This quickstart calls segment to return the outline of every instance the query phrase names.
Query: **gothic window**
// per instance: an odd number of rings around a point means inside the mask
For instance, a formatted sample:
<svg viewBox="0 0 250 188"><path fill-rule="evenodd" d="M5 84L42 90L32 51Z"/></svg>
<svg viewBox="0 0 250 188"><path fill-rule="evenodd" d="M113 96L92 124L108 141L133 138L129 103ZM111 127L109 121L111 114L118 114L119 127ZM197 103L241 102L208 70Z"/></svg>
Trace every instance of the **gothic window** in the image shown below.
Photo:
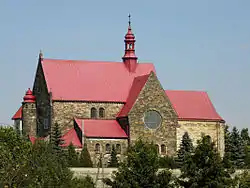
<svg viewBox="0 0 250 188"><path fill-rule="evenodd" d="M100 118L104 118L105 116L105 109L101 107L100 109L99 107L99 116Z"/></svg>
<svg viewBox="0 0 250 188"><path fill-rule="evenodd" d="M91 117L92 119L97 118L97 112L96 108L92 107L94 108L91 108Z"/></svg>
<svg viewBox="0 0 250 188"><path fill-rule="evenodd" d="M44 119L44 129L48 129L49 127L49 126L48 123L49 125L48 119Z"/></svg>
<svg viewBox="0 0 250 188"><path fill-rule="evenodd" d="M157 153L158 155L159 153L159 145L157 144L155 145Z"/></svg>
<svg viewBox="0 0 250 188"><path fill-rule="evenodd" d="M106 144L106 153L109 153L107 154L111 153L111 145L110 144Z"/></svg>
<svg viewBox="0 0 250 188"><path fill-rule="evenodd" d="M98 142L95 146L95 151L96 153L100 153L100 144Z"/></svg>
<svg viewBox="0 0 250 188"><path fill-rule="evenodd" d="M116 144L116 150L117 154L121 154L121 145L120 144Z"/></svg>
<svg viewBox="0 0 250 188"><path fill-rule="evenodd" d="M163 143L161 146L161 154L166 154L166 147Z"/></svg>

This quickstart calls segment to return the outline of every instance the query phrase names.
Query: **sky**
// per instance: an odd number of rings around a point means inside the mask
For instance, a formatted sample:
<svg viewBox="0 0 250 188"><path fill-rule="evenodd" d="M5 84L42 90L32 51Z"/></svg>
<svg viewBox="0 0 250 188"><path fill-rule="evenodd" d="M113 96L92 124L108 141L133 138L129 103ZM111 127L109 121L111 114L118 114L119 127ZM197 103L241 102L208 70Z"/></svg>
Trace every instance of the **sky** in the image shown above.
<svg viewBox="0 0 250 188"><path fill-rule="evenodd" d="M231 126L235 126L239 128L250 127L250 114L249 110L250 104L250 34L250 0L202 0L178 0L174 1L164 0L136 0L119 1L115 0L98 1L76 0L69 1L63 0L45 0L41 1L25 0L20 1L12 0L1 0L0 6L0 124L5 123L10 124L12 116L20 106L26 90L33 87L39 51L42 50L45 58L94 60L115 61L121 61L124 51L124 36L127 30L128 20L128 14L131 14L132 27L136 37L136 51L139 61L151 62L155 65L158 78L165 89L190 90L202 90L207 91L217 111L226 121Z"/></svg>

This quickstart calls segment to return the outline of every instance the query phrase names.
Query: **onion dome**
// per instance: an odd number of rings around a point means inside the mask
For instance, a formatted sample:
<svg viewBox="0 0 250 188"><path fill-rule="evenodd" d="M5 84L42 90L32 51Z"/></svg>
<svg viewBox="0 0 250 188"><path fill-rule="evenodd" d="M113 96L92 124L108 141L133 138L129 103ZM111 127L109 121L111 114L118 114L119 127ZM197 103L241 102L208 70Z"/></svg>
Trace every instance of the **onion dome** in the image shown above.
<svg viewBox="0 0 250 188"><path fill-rule="evenodd" d="M35 102L36 98L35 97L30 89L31 88L29 88L26 93L24 97L23 98L23 102L27 103L31 103Z"/></svg>

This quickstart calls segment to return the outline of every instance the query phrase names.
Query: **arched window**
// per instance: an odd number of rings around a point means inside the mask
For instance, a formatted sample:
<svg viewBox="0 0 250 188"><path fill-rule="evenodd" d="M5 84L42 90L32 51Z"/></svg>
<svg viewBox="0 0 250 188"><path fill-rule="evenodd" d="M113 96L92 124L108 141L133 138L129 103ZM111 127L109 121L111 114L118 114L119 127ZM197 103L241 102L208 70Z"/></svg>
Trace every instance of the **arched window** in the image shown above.
<svg viewBox="0 0 250 188"><path fill-rule="evenodd" d="M97 118L97 112L96 108L92 107L94 108L91 108L91 117L92 119Z"/></svg>
<svg viewBox="0 0 250 188"><path fill-rule="evenodd" d="M110 144L106 144L106 153L111 153L111 148Z"/></svg>
<svg viewBox="0 0 250 188"><path fill-rule="evenodd" d="M121 154L121 145L120 144L116 144L116 150L117 154Z"/></svg>
<svg viewBox="0 0 250 188"><path fill-rule="evenodd" d="M155 145L157 153L158 155L159 153L159 145L157 144Z"/></svg>
<svg viewBox="0 0 250 188"><path fill-rule="evenodd" d="M100 109L99 107L99 116L100 118L104 118L105 116L105 109L101 107Z"/></svg>
<svg viewBox="0 0 250 188"><path fill-rule="evenodd" d="M166 147L163 143L161 146L161 154L166 154Z"/></svg>
<svg viewBox="0 0 250 188"><path fill-rule="evenodd" d="M95 151L96 153L100 153L100 144L98 142L95 146Z"/></svg>

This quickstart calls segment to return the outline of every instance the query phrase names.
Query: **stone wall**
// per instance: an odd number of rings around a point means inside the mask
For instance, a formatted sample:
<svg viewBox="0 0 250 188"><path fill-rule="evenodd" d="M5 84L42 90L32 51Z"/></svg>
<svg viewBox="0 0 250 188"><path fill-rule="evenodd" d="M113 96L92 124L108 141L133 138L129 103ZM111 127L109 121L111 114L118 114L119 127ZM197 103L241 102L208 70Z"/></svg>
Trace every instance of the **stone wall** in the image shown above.
<svg viewBox="0 0 250 188"><path fill-rule="evenodd" d="M144 138L148 141L152 141L159 146L163 144L165 145L167 150L166 155L174 155L176 150L176 127L178 123L177 120L177 116L174 110L159 81L153 72L151 73L145 85L141 91L133 107L128 116L129 120L130 128L130 136L131 142L133 142L140 137ZM153 110L157 111L161 114L162 118L162 122L160 127L156 129L150 129L145 127L143 119L145 112L149 110Z"/></svg>
<svg viewBox="0 0 250 188"><path fill-rule="evenodd" d="M125 152L127 151L128 143L127 139L96 139L86 138L85 141L87 144L88 150L89 152L94 166L97 166L97 164L100 158L100 154L103 154L103 163L106 167L110 159L110 153L106 152L106 144L110 144L111 150L113 145L116 147L117 144L120 144L121 148L121 153L117 155L118 160L122 160ZM100 153L96 153L95 148L96 144L100 144Z"/></svg>
<svg viewBox="0 0 250 188"><path fill-rule="evenodd" d="M41 64L39 61L36 74L35 79L33 90L33 95L36 96L37 117L37 132L38 136L42 136L40 137L46 136L49 134L51 126L50 122L51 114L50 102L50 98L44 76Z"/></svg>
<svg viewBox="0 0 250 188"><path fill-rule="evenodd" d="M123 106L125 104L121 103L102 103L94 102L96 103L86 102L72 102L54 101L53 104L53 121L58 123L61 127L63 131L63 133L68 132L66 131L72 128L73 128L73 118L90 118L91 110L92 107L95 107L98 111L101 107L105 109L105 117L102 119L115 119L117 114Z"/></svg>
<svg viewBox="0 0 250 188"><path fill-rule="evenodd" d="M221 156L223 156L224 152L224 124L216 122L195 121L194 121L178 121L179 125L177 129L177 148L178 150L183 136L185 132L189 132L188 133L193 142L194 146L198 145L197 144L197 141L201 139L202 135L209 135L212 139L219 151Z"/></svg>
<svg viewBox="0 0 250 188"><path fill-rule="evenodd" d="M36 115L36 107L35 103L23 103L22 108L23 108L22 112L23 122L23 134L27 134L31 136L36 136L36 125L37 127L36 120L37 120Z"/></svg>
<svg viewBox="0 0 250 188"><path fill-rule="evenodd" d="M93 179L97 186L97 188L107 188L110 187L104 184L103 185L102 179L105 178L110 178L112 177L112 173L116 171L118 169L114 168L93 168L72 168L70 169L74 172L74 176L79 178L84 177L85 177L88 175L93 178ZM178 177L180 174L181 173L179 169L171 169L173 176ZM234 177L243 173L245 171L242 169L237 169L235 173L231 176ZM159 171L163 170L164 169L159 169Z"/></svg>

